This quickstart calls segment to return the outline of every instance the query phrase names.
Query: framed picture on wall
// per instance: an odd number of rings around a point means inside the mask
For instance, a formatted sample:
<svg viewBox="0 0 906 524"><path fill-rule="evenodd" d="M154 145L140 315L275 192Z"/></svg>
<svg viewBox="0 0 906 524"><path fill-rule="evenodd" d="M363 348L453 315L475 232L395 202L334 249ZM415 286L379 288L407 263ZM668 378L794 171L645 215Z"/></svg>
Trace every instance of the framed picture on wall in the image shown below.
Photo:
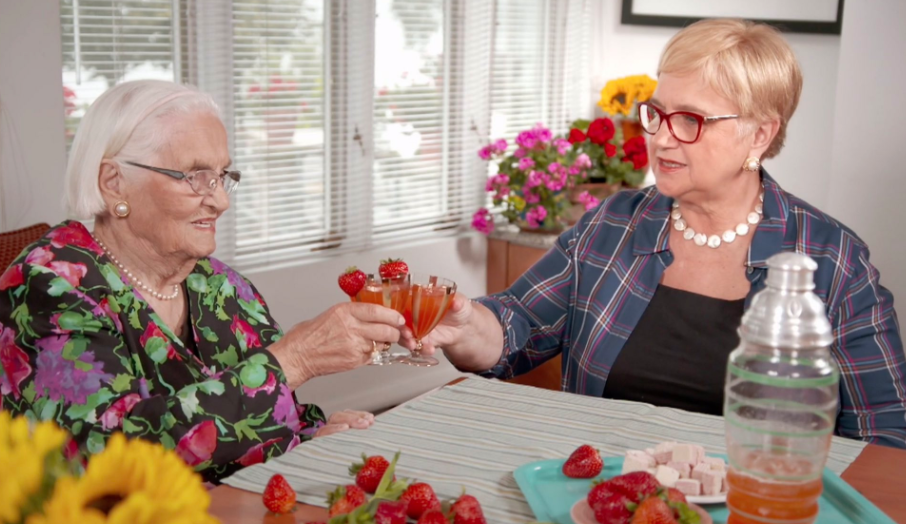
<svg viewBox="0 0 906 524"><path fill-rule="evenodd" d="M844 0L682 0L623 0L621 23L627 25L639 25L677 27L683 27L701 19L712 18L742 18L771 24L784 31L804 33L835 34L841 33Z"/></svg>

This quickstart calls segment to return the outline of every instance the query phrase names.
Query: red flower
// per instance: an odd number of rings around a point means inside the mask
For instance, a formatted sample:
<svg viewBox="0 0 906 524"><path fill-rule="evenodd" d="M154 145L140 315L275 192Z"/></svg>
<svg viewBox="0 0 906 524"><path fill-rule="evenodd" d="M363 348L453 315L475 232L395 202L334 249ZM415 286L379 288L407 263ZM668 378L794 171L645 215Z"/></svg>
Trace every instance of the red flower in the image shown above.
<svg viewBox="0 0 906 524"><path fill-rule="evenodd" d="M574 144L584 142L587 138L584 132L579 129L570 129L568 140L571 144Z"/></svg>
<svg viewBox="0 0 906 524"><path fill-rule="evenodd" d="M264 462L264 449L275 443L280 442L283 438L275 438L255 445L248 450L243 456L239 458L237 462L241 465L246 467Z"/></svg>
<svg viewBox="0 0 906 524"><path fill-rule="evenodd" d="M176 447L175 451L188 465L193 467L210 460L217 446L217 429L213 420L207 420L195 426L181 438Z"/></svg>
<svg viewBox="0 0 906 524"><path fill-rule="evenodd" d="M11 266L4 272L0 276L0 291L19 286L25 283L21 263L14 266Z"/></svg>
<svg viewBox="0 0 906 524"><path fill-rule="evenodd" d="M626 141L623 146L623 150L625 155L624 161L632 161L634 169L638 170L646 167L648 163L648 159L646 143L644 137L640 136L636 136Z"/></svg>
<svg viewBox="0 0 906 524"><path fill-rule="evenodd" d="M100 418L101 423L104 430L116 429L121 427L123 419L142 398L136 393L130 393L111 404Z"/></svg>
<svg viewBox="0 0 906 524"><path fill-rule="evenodd" d="M616 154L617 150L615 145L608 142L604 144L604 150L607 157L610 158L614 157Z"/></svg>
<svg viewBox="0 0 906 524"><path fill-rule="evenodd" d="M73 246L91 250L100 256L104 253L82 224L78 223L71 223L64 226L57 228L51 230L47 235L51 240L51 244L58 249L67 246Z"/></svg>
<svg viewBox="0 0 906 524"><path fill-rule="evenodd" d="M593 121L590 125L588 131L588 136L594 144L601 145L613 138L615 133L615 128L611 119L607 118L600 118Z"/></svg>
<svg viewBox="0 0 906 524"><path fill-rule="evenodd" d="M35 266L42 266L46 267L54 258L54 255L50 249L46 246L42 246L33 250L26 256L25 263Z"/></svg>
<svg viewBox="0 0 906 524"><path fill-rule="evenodd" d="M636 171L644 168L648 165L648 157L647 152L643 152L632 157L633 167Z"/></svg>
<svg viewBox="0 0 906 524"><path fill-rule="evenodd" d="M238 318L238 315L234 315L233 321L231 324L231 330L238 339L244 339L246 344L246 348L260 347L261 345L258 335L248 323Z"/></svg>
<svg viewBox="0 0 906 524"><path fill-rule="evenodd" d="M0 363L3 373L0 377L0 394L5 395L12 393L14 399L18 400L21 395L20 385L32 372L28 356L24 351L15 344L15 333L12 328L5 328L0 324Z"/></svg>

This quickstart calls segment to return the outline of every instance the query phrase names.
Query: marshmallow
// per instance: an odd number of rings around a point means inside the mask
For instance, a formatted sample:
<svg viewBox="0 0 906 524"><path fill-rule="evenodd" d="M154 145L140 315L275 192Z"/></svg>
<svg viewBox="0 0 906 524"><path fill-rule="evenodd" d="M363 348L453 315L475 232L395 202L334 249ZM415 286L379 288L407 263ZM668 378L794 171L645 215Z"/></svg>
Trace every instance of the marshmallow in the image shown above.
<svg viewBox="0 0 906 524"><path fill-rule="evenodd" d="M701 484L698 480L688 479L680 479L676 481L675 489L687 496L697 496L701 495Z"/></svg>
<svg viewBox="0 0 906 524"><path fill-rule="evenodd" d="M655 476L661 485L667 487L674 487L680 475L679 472L672 468L660 464L656 469Z"/></svg>
<svg viewBox="0 0 906 524"><path fill-rule="evenodd" d="M701 482L703 478L703 473L712 471L711 470L708 464L701 463L703 464L697 464L691 471L690 478L697 480Z"/></svg>
<svg viewBox="0 0 906 524"><path fill-rule="evenodd" d="M632 457L638 460L647 464L646 468L647 467L653 467L657 465L654 457L650 455L645 452L636 450L631 450L626 452L626 458Z"/></svg>
<svg viewBox="0 0 906 524"><path fill-rule="evenodd" d="M678 444L673 448L671 460L673 462L680 462L689 464L693 466L699 463L700 460L696 446L689 444Z"/></svg>
<svg viewBox="0 0 906 524"><path fill-rule="evenodd" d="M661 465L670 462L672 459L673 450L677 444L674 442L665 442L657 445L654 450L654 454L657 464Z"/></svg>
<svg viewBox="0 0 906 524"><path fill-rule="evenodd" d="M655 464L650 463L651 461L636 456L632 456L628 455L624 459L621 474L625 474L637 471L646 471Z"/></svg>
<svg viewBox="0 0 906 524"><path fill-rule="evenodd" d="M702 491L705 496L718 495L721 493L723 479L721 472L708 470L702 473Z"/></svg>
<svg viewBox="0 0 906 524"><path fill-rule="evenodd" d="M720 471L725 471L725 463L723 459L718 457L705 457L702 462L705 464L709 465L711 470Z"/></svg>
<svg viewBox="0 0 906 524"><path fill-rule="evenodd" d="M676 470L679 474L681 479L690 479L691 470L692 469L690 465L686 463L668 462L666 466Z"/></svg>

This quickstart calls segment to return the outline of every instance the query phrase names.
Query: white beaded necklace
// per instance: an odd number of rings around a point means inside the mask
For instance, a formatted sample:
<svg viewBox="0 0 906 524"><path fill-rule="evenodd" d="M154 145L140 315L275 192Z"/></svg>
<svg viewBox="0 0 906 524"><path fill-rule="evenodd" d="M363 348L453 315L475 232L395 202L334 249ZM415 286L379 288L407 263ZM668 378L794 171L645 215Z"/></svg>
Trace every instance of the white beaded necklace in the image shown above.
<svg viewBox="0 0 906 524"><path fill-rule="evenodd" d="M154 297L160 300L174 300L179 294L179 285L173 285L173 293L169 295L165 295L154 290L145 284L128 270L108 249L105 244L92 234L92 238L97 242L104 252L114 263L121 271L125 273L134 284L136 286L149 293Z"/></svg>
<svg viewBox="0 0 906 524"><path fill-rule="evenodd" d="M759 194L759 203L755 206L754 210L747 215L746 221L739 224L732 230L726 230L723 234L719 236L715 234L709 236L696 231L687 225L681 214L678 202L673 202L671 216L674 221L673 226L675 230L682 232L684 240L691 240L698 246L702 246L706 245L711 248L716 249L723 243L731 243L735 240L737 236L745 236L750 230L750 225L754 226L760 221L763 214L763 207L764 193Z"/></svg>

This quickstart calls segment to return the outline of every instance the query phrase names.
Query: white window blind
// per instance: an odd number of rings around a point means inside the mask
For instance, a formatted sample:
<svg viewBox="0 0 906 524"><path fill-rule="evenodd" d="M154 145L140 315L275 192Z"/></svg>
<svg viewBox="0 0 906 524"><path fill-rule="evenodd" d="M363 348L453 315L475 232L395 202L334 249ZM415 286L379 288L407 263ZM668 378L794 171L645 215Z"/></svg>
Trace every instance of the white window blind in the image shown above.
<svg viewBox="0 0 906 524"><path fill-rule="evenodd" d="M185 31L182 21L183 2L171 0L60 0L63 62L62 78L66 117L67 146L71 140L85 110L105 90L122 81L145 79L182 80L183 47L180 43Z"/></svg>
<svg viewBox="0 0 906 524"><path fill-rule="evenodd" d="M235 197L235 259L241 265L248 266L298 256L301 249L307 251L327 247L333 222L329 173L325 147L326 111L328 97L325 73L325 16L323 0L245 0L232 2L232 119L234 127L234 164L244 175Z"/></svg>

